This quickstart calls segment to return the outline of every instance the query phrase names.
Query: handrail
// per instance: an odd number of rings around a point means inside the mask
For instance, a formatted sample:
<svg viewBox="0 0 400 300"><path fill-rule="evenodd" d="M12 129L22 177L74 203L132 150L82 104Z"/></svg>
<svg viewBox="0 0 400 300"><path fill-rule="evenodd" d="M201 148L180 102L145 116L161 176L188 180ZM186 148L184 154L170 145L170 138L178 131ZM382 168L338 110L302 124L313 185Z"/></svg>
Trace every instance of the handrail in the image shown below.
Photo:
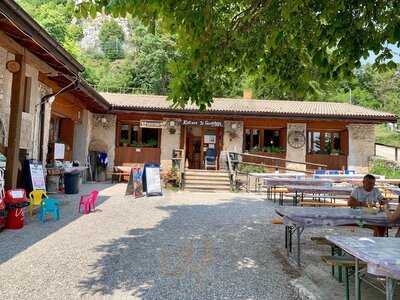
<svg viewBox="0 0 400 300"><path fill-rule="evenodd" d="M233 188L235 180L234 175L232 164L230 156L230 152L229 151L225 154L227 155L228 168L230 180L231 185Z"/></svg>
<svg viewBox="0 0 400 300"><path fill-rule="evenodd" d="M307 165L319 167L323 168L327 168L327 165L321 164L312 163L306 162L301 162L290 160L285 159L276 157L259 155L247 153L230 152L228 153L232 153L238 155L246 156L258 158L269 159L277 161L281 161L303 165Z"/></svg>
<svg viewBox="0 0 400 300"><path fill-rule="evenodd" d="M259 166L269 168L273 168L285 170L289 171L305 173L312 174L314 174L314 171L302 170L293 169L284 167L277 166L264 164L259 163L255 163L245 162L242 161L241 163L243 164Z"/></svg>

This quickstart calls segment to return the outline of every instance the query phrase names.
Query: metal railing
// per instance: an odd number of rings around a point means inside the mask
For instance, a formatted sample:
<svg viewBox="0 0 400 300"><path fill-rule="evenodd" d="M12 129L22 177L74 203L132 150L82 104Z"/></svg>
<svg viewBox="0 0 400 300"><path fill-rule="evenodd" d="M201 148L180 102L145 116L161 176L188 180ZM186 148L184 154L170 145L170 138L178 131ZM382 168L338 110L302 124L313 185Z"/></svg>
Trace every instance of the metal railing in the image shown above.
<svg viewBox="0 0 400 300"><path fill-rule="evenodd" d="M399 161L399 156L400 150L399 152L400 147L393 146L380 143L375 143L374 150L374 151L375 156L381 156L389 160ZM377 147L381 147L380 149Z"/></svg>

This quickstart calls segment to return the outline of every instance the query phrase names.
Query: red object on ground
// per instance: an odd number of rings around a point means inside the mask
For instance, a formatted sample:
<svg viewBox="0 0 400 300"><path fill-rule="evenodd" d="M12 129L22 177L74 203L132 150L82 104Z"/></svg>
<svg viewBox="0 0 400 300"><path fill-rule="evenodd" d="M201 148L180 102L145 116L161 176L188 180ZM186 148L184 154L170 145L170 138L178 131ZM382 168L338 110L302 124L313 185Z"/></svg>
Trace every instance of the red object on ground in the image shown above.
<svg viewBox="0 0 400 300"><path fill-rule="evenodd" d="M0 228L1 230L4 226L5 228L6 218L6 208L5 203L3 198L0 198Z"/></svg>
<svg viewBox="0 0 400 300"><path fill-rule="evenodd" d="M14 190L7 190L5 197L5 204L7 208L8 212L5 227L9 229L18 229L23 228L24 224L24 212L23 208L29 203L27 199L25 190L21 189L16 189Z"/></svg>

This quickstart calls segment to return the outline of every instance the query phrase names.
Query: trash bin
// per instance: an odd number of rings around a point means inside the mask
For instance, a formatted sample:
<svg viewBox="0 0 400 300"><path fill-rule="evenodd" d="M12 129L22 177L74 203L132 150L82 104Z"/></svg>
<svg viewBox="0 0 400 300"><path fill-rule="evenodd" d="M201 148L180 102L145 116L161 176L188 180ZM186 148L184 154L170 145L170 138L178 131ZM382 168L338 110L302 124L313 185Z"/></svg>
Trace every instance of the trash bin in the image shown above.
<svg viewBox="0 0 400 300"><path fill-rule="evenodd" d="M64 190L66 194L75 194L79 193L80 171L74 171L72 172L64 173Z"/></svg>
<svg viewBox="0 0 400 300"><path fill-rule="evenodd" d="M19 229L23 228L24 224L24 207L29 206L29 201L27 200L25 190L21 189L17 189L15 190L7 190L5 198L5 203L7 211L7 217L5 227L9 229Z"/></svg>

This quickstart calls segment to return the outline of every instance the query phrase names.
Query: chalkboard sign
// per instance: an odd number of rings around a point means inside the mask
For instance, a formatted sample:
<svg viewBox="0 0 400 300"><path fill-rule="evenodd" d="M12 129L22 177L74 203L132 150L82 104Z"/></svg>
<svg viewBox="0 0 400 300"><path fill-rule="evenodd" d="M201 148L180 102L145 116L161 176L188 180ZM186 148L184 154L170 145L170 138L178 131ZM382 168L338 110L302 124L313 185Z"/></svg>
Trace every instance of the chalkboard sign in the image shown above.
<svg viewBox="0 0 400 300"><path fill-rule="evenodd" d="M161 181L160 172L160 165L158 164L145 164L144 166L143 179L143 186L147 196L162 195Z"/></svg>

